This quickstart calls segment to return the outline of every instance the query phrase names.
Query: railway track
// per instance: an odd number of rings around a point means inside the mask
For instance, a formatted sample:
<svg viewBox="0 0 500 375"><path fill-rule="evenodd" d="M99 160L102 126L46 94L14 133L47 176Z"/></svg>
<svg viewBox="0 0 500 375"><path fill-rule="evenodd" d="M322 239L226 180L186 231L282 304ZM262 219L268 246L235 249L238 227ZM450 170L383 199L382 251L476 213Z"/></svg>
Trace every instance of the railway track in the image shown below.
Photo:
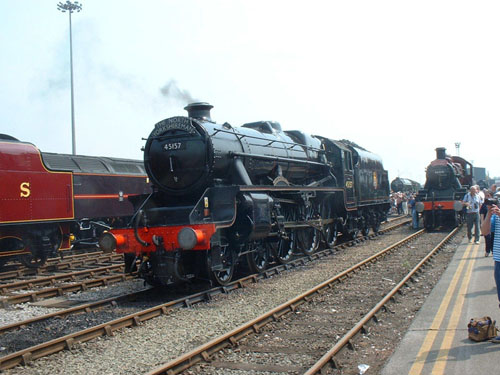
<svg viewBox="0 0 500 375"><path fill-rule="evenodd" d="M94 267L102 265L106 263L123 263L123 256L120 254L105 254L100 251L67 256L62 259L60 258L52 258L48 259L45 265L39 268L34 269L25 267L19 264L11 265L16 268L8 271L0 272L0 282L7 282L12 279L23 279L50 273L65 271L77 268L88 267Z"/></svg>
<svg viewBox="0 0 500 375"><path fill-rule="evenodd" d="M22 303L31 302L37 302L43 299L62 296L69 293L84 291L94 287L106 286L111 284L128 280L134 279L136 275L123 274L123 265L121 261L120 264L108 265L73 272L27 279L8 283L0 284L0 305L5 306ZM89 263L98 264L105 260L111 261L122 258L111 255L104 255L96 253L90 253L77 256L72 260L73 264ZM382 229L379 233L396 228L407 223L407 220L394 220L397 224ZM318 256L324 256L329 254L332 249L327 250L316 254L310 259L314 259ZM336 247L349 246L364 238L360 238L340 245ZM298 262L294 262L283 267L289 267L304 261L305 258L298 258ZM279 269L281 267L275 267L265 272L266 275ZM12 292L30 289L32 290L23 293L12 293ZM48 286L34 291L32 288ZM95 277L100 275L105 275L101 277Z"/></svg>
<svg viewBox="0 0 500 375"><path fill-rule="evenodd" d="M66 254L62 257L49 258L44 265L38 268L29 268L19 263L15 262L10 263L4 266L3 269L9 269L0 272L0 284L8 280L15 279L28 278L32 276L38 276L51 273L65 271L77 268L88 267L93 267L103 265L107 263L123 264L123 254L105 254L99 250L97 251L91 251L73 254ZM391 225L397 222L409 220L407 216L390 217L387 222L383 223L383 226L387 225Z"/></svg>
<svg viewBox="0 0 500 375"><path fill-rule="evenodd" d="M40 277L38 278L12 282L4 284L0 284L0 294L4 295L11 291L16 291L26 289L32 289L33 287L52 286L59 282L71 282L88 277L119 272L123 272L124 268L123 264L117 264L94 268L86 270L72 272L49 276Z"/></svg>
<svg viewBox="0 0 500 375"><path fill-rule="evenodd" d="M52 339L50 342L42 343L8 355L0 358L0 369L7 369L19 364L27 364L33 360L58 351L70 348L78 342L84 342L103 335L111 336L116 331L123 328L138 325L142 322L164 314L168 314L172 309L181 306L191 306L197 303L207 301L218 295L242 288L249 284L278 274L293 267L301 266L307 263L330 255L341 249L353 246L356 242L361 242L369 238L366 237L338 245L333 249L326 249L310 256L297 259L290 264L277 266L259 275L251 275L238 280L225 287L215 288L169 302L108 322L62 337ZM44 320L76 313L93 311L104 306L115 306L118 301L124 297L119 297L80 306L10 325L0 329L1 333L24 327ZM380 233L388 232L405 225L409 222L404 220L394 225L382 229ZM377 236L373 234L370 238Z"/></svg>
<svg viewBox="0 0 500 375"><path fill-rule="evenodd" d="M405 251L401 251L403 245L423 234L424 230L418 232L370 257L302 294L240 326L151 371L148 375L166 374L171 375L182 373L189 369L189 373L217 374L222 370L238 370L239 374L259 372L282 372L290 374L325 374L328 367L340 368L334 357L343 349L352 345L353 338L360 332L367 332L371 320L377 321L377 315L402 288L415 277L415 276L457 232L460 228L456 228L429 251L412 259L413 266L395 282L388 277L394 278L393 268L376 267L380 263L397 262ZM350 316L336 314L339 298L366 298L367 311L359 320L355 313ZM396 285L384 288L377 284L362 294L356 287L357 279L366 279L360 285L368 285L370 279L373 285L374 275L380 280L387 280ZM349 286L344 288L345 280L349 280ZM370 300L368 294L379 297ZM347 329L341 327L352 327Z"/></svg>
<svg viewBox="0 0 500 375"><path fill-rule="evenodd" d="M7 295L0 299L0 304L5 307L9 305L30 302L37 302L43 299L62 296L69 293L85 291L91 288L106 286L116 283L134 279L137 277L131 274L116 273L111 275L73 282L48 288L44 288L39 290L29 291L24 293ZM76 272L68 275L69 279L73 275L80 273Z"/></svg>

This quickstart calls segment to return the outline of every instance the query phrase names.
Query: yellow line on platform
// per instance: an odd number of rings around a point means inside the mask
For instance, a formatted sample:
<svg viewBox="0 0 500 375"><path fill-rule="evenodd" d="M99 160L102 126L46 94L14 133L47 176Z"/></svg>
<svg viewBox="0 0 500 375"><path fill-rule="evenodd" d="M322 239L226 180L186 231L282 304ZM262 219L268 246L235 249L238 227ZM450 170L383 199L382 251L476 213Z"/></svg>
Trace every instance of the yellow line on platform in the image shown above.
<svg viewBox="0 0 500 375"><path fill-rule="evenodd" d="M432 374L444 374L445 367L447 363L448 356L456 331L459 321L466 293L469 285L473 267L475 263L477 255L479 251L479 246L476 246L469 263L463 279L462 280L455 303L452 309L448 325L446 329L444 337L434 365L432 370Z"/></svg>
<svg viewBox="0 0 500 375"><path fill-rule="evenodd" d="M420 375L425 364L440 327L444 319L447 310L456 288L466 262L472 249L472 244L469 244L461 260L449 285L446 293L436 314L428 332L425 338L414 362L409 372L410 375Z"/></svg>

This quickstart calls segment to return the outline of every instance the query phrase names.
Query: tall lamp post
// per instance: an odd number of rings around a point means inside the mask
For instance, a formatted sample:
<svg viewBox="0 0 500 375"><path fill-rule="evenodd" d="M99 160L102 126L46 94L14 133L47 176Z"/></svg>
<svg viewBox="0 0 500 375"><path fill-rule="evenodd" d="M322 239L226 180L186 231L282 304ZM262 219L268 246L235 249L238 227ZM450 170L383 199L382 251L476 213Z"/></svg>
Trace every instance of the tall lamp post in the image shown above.
<svg viewBox="0 0 500 375"><path fill-rule="evenodd" d="M455 142L456 152L457 152L457 156L460 156L460 147L461 143L459 142Z"/></svg>
<svg viewBox="0 0 500 375"><path fill-rule="evenodd" d="M72 2L68 0L64 3L60 2L56 5L58 10L64 13L68 10L69 16L69 24L70 46L70 65L71 87L71 108L72 130L72 154L75 155L76 153L76 144L75 127L74 104L73 74L72 48L72 35L71 14L75 11L80 12L82 8L82 4L77 1Z"/></svg>

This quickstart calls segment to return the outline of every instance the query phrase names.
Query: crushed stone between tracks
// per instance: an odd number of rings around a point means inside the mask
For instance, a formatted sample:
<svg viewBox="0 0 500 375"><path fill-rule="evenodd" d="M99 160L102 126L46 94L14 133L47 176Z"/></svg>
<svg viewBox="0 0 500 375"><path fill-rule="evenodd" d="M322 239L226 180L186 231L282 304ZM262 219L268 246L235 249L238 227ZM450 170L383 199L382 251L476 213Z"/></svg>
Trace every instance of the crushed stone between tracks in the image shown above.
<svg viewBox="0 0 500 375"><path fill-rule="evenodd" d="M76 346L70 351L65 351L35 361L29 366L21 366L5 372L9 374L129 374L144 373L244 323L331 277L362 259L368 254L380 250L413 232L406 226L401 229L365 242L357 246L342 250L330 257L268 279L229 294L215 297L211 302L177 310L168 315L148 321L135 328L121 330L112 337L104 337ZM400 298L391 307L391 321L382 319L380 324L375 325L357 347L361 357L357 355L355 363L349 363L349 357L338 359L344 366L339 374L357 374L358 361L371 365L370 373L377 373L391 354L400 339L404 334L418 310L446 267L463 235L459 234L434 260L433 267L428 269L419 282L405 289L405 298ZM354 303L364 303L358 300L349 302L352 308ZM338 311L342 311L342 306L338 306Z"/></svg>

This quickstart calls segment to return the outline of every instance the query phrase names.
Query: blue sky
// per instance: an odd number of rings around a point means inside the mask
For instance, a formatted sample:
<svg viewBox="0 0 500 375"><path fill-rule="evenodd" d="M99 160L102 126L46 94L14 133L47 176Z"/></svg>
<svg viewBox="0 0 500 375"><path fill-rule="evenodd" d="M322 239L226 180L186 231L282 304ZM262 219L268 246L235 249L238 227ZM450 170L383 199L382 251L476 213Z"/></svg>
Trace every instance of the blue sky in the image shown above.
<svg viewBox="0 0 500 375"><path fill-rule="evenodd" d="M82 0L83 12L72 14L77 154L142 159L141 147L155 123L167 117L186 114L183 108L190 99L211 102L213 120L239 125L258 120L278 120L285 130L298 129L336 139L349 139L382 157L391 179L400 176L424 182L425 168L434 157L436 147L446 147L449 154L456 154L455 142L461 142L460 155L487 169L492 176L500 176L500 166L497 160L496 132L500 118L500 22L500 2L494 1L259 1L191 1ZM56 10L57 1L37 0L0 0L0 113L2 118L0 131L37 145L42 151L71 153L71 131L68 15Z"/></svg>

